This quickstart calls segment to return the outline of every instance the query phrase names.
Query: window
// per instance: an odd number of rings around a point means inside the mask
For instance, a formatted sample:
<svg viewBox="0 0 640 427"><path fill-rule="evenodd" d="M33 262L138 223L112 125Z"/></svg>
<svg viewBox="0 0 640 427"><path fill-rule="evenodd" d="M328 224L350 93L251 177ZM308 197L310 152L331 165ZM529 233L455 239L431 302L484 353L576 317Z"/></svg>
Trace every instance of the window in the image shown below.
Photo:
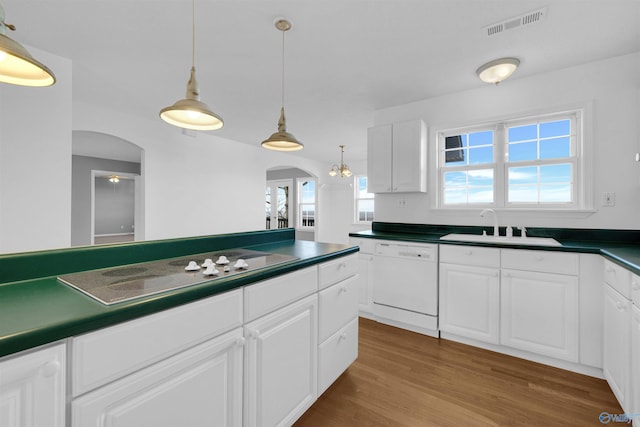
<svg viewBox="0 0 640 427"><path fill-rule="evenodd" d="M587 201L579 196L587 184L580 181L580 168L584 169L585 160L582 152L581 111L507 121L438 133L439 151L438 161L439 181L439 208L457 208L487 206L506 208L577 209L584 207Z"/></svg>
<svg viewBox="0 0 640 427"><path fill-rule="evenodd" d="M367 176L355 176L355 212L356 214L355 223L365 223L372 222L374 218L374 194L367 192Z"/></svg>
<svg viewBox="0 0 640 427"><path fill-rule="evenodd" d="M315 180L305 178L303 179L298 179L298 214L297 216L298 220L297 228L315 228L316 189Z"/></svg>

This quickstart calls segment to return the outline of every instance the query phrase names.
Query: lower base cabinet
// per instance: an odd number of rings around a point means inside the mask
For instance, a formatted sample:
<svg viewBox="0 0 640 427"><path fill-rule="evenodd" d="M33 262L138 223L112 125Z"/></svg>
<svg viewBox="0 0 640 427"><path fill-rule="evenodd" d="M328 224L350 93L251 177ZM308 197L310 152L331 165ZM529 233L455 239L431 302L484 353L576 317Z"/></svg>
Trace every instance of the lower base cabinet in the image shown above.
<svg viewBox="0 0 640 427"><path fill-rule="evenodd" d="M63 344L19 355L0 362L0 427L39 427L43 426L58 427L65 427L66 388L65 349Z"/></svg>
<svg viewBox="0 0 640 427"><path fill-rule="evenodd" d="M629 409L630 371L631 363L630 359L631 319L631 304L628 300L609 285L605 283L604 288L604 327L603 360L603 372L604 376L625 413Z"/></svg>
<svg viewBox="0 0 640 427"><path fill-rule="evenodd" d="M640 414L640 307L633 305L632 314L632 333L631 372L631 382L633 385L633 389L631 394L632 398L631 412L635 414ZM640 427L640 416L635 416L633 420L633 427Z"/></svg>
<svg viewBox="0 0 640 427"><path fill-rule="evenodd" d="M93 426L98 427L134 427L147 426L151 427L200 426L235 426L241 424L242 416L243 335L241 327L225 334L82 396L72 402L72 426L79 427Z"/></svg>
<svg viewBox="0 0 640 427"><path fill-rule="evenodd" d="M576 276L516 270L503 270L501 284L501 344L547 356L578 363L579 312L578 307L578 280Z"/></svg>
<svg viewBox="0 0 640 427"><path fill-rule="evenodd" d="M245 351L245 361L244 426L289 426L312 405L317 395L318 298L315 294L244 325L247 339Z"/></svg>

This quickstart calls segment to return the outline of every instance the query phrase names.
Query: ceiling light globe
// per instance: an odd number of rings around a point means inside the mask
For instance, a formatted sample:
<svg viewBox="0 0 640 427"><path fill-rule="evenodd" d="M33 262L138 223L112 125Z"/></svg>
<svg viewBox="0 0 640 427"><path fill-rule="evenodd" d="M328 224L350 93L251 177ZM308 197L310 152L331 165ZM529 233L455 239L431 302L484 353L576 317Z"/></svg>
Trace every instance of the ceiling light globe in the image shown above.
<svg viewBox="0 0 640 427"><path fill-rule="evenodd" d="M476 71L477 76L483 81L487 83L498 84L513 74L519 66L520 62L517 58L501 58L487 63L478 68Z"/></svg>

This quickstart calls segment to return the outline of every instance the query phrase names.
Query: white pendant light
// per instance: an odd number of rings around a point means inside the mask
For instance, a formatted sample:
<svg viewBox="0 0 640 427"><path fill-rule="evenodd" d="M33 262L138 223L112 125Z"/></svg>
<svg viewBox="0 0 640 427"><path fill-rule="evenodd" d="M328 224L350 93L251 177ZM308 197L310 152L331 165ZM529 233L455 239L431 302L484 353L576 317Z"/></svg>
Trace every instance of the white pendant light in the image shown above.
<svg viewBox="0 0 640 427"><path fill-rule="evenodd" d="M481 80L488 83L498 84L513 74L516 70L520 63L519 59L515 58L501 58L489 62L483 65L476 70L476 73Z"/></svg>
<svg viewBox="0 0 640 427"><path fill-rule="evenodd" d="M171 106L164 108L160 111L160 117L167 123L183 128L195 130L214 130L222 128L224 123L221 117L216 114L204 103L200 101L199 91L195 71L195 0L192 0L192 65L189 80L187 84L186 98L178 101Z"/></svg>
<svg viewBox="0 0 640 427"><path fill-rule="evenodd" d="M274 133L267 139L261 143L262 147L268 149L278 151L297 151L303 149L303 144L298 141L293 135L286 130L286 121L284 109L284 33L291 29L292 25L290 22L284 19L280 19L275 22L275 27L282 32L282 77L281 86L282 90L281 95L281 108L280 117L278 123L278 131Z"/></svg>
<svg viewBox="0 0 640 427"><path fill-rule="evenodd" d="M340 165L334 164L329 172L330 177L334 177L339 174L341 178L342 177L348 177L352 176L352 173L348 166L344 162L343 158L345 145L338 145L341 149L341 160Z"/></svg>
<svg viewBox="0 0 640 427"><path fill-rule="evenodd" d="M54 73L40 62L34 59L31 55L21 44L6 36L6 29L15 30L15 26L5 23L4 18L4 10L0 4L0 82L17 85L39 87L52 86L56 81Z"/></svg>

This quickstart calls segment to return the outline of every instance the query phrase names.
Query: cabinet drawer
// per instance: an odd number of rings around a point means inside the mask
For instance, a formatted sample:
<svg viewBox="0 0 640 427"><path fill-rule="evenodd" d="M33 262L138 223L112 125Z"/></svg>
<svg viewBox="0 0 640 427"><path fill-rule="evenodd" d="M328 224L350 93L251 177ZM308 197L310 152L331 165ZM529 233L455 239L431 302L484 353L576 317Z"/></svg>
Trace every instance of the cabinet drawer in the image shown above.
<svg viewBox="0 0 640 427"><path fill-rule="evenodd" d="M350 323L333 335L319 346L318 391L318 395L322 394L356 359L358 354L358 319L354 318Z"/></svg>
<svg viewBox="0 0 640 427"><path fill-rule="evenodd" d="M357 255L355 254L324 263L319 266L319 289L323 289L333 284L356 274L358 270L358 262Z"/></svg>
<svg viewBox="0 0 640 427"><path fill-rule="evenodd" d="M631 288L632 276L630 271L610 261L605 259L604 264L604 278L605 282L615 289L627 299L631 299Z"/></svg>
<svg viewBox="0 0 640 427"><path fill-rule="evenodd" d="M319 342L323 341L342 327L350 320L358 316L358 282L356 277L353 276L324 290L319 293Z"/></svg>
<svg viewBox="0 0 640 427"><path fill-rule="evenodd" d="M76 396L168 357L231 329L242 325L242 290L238 289L220 295L90 333L72 339L72 355L73 359L72 394Z"/></svg>
<svg viewBox="0 0 640 427"><path fill-rule="evenodd" d="M545 251L520 250L502 249L502 267L504 268L520 270L562 274L571 275L577 275L579 268L579 256L574 253L564 253Z"/></svg>
<svg viewBox="0 0 640 427"><path fill-rule="evenodd" d="M276 309L284 306L301 298L317 291L317 267L313 266L271 279L244 287L244 316L245 322L255 319Z"/></svg>
<svg viewBox="0 0 640 427"><path fill-rule="evenodd" d="M489 267L500 267L500 249L467 246L449 245L440 245L440 261L444 263L460 264L465 265Z"/></svg>

